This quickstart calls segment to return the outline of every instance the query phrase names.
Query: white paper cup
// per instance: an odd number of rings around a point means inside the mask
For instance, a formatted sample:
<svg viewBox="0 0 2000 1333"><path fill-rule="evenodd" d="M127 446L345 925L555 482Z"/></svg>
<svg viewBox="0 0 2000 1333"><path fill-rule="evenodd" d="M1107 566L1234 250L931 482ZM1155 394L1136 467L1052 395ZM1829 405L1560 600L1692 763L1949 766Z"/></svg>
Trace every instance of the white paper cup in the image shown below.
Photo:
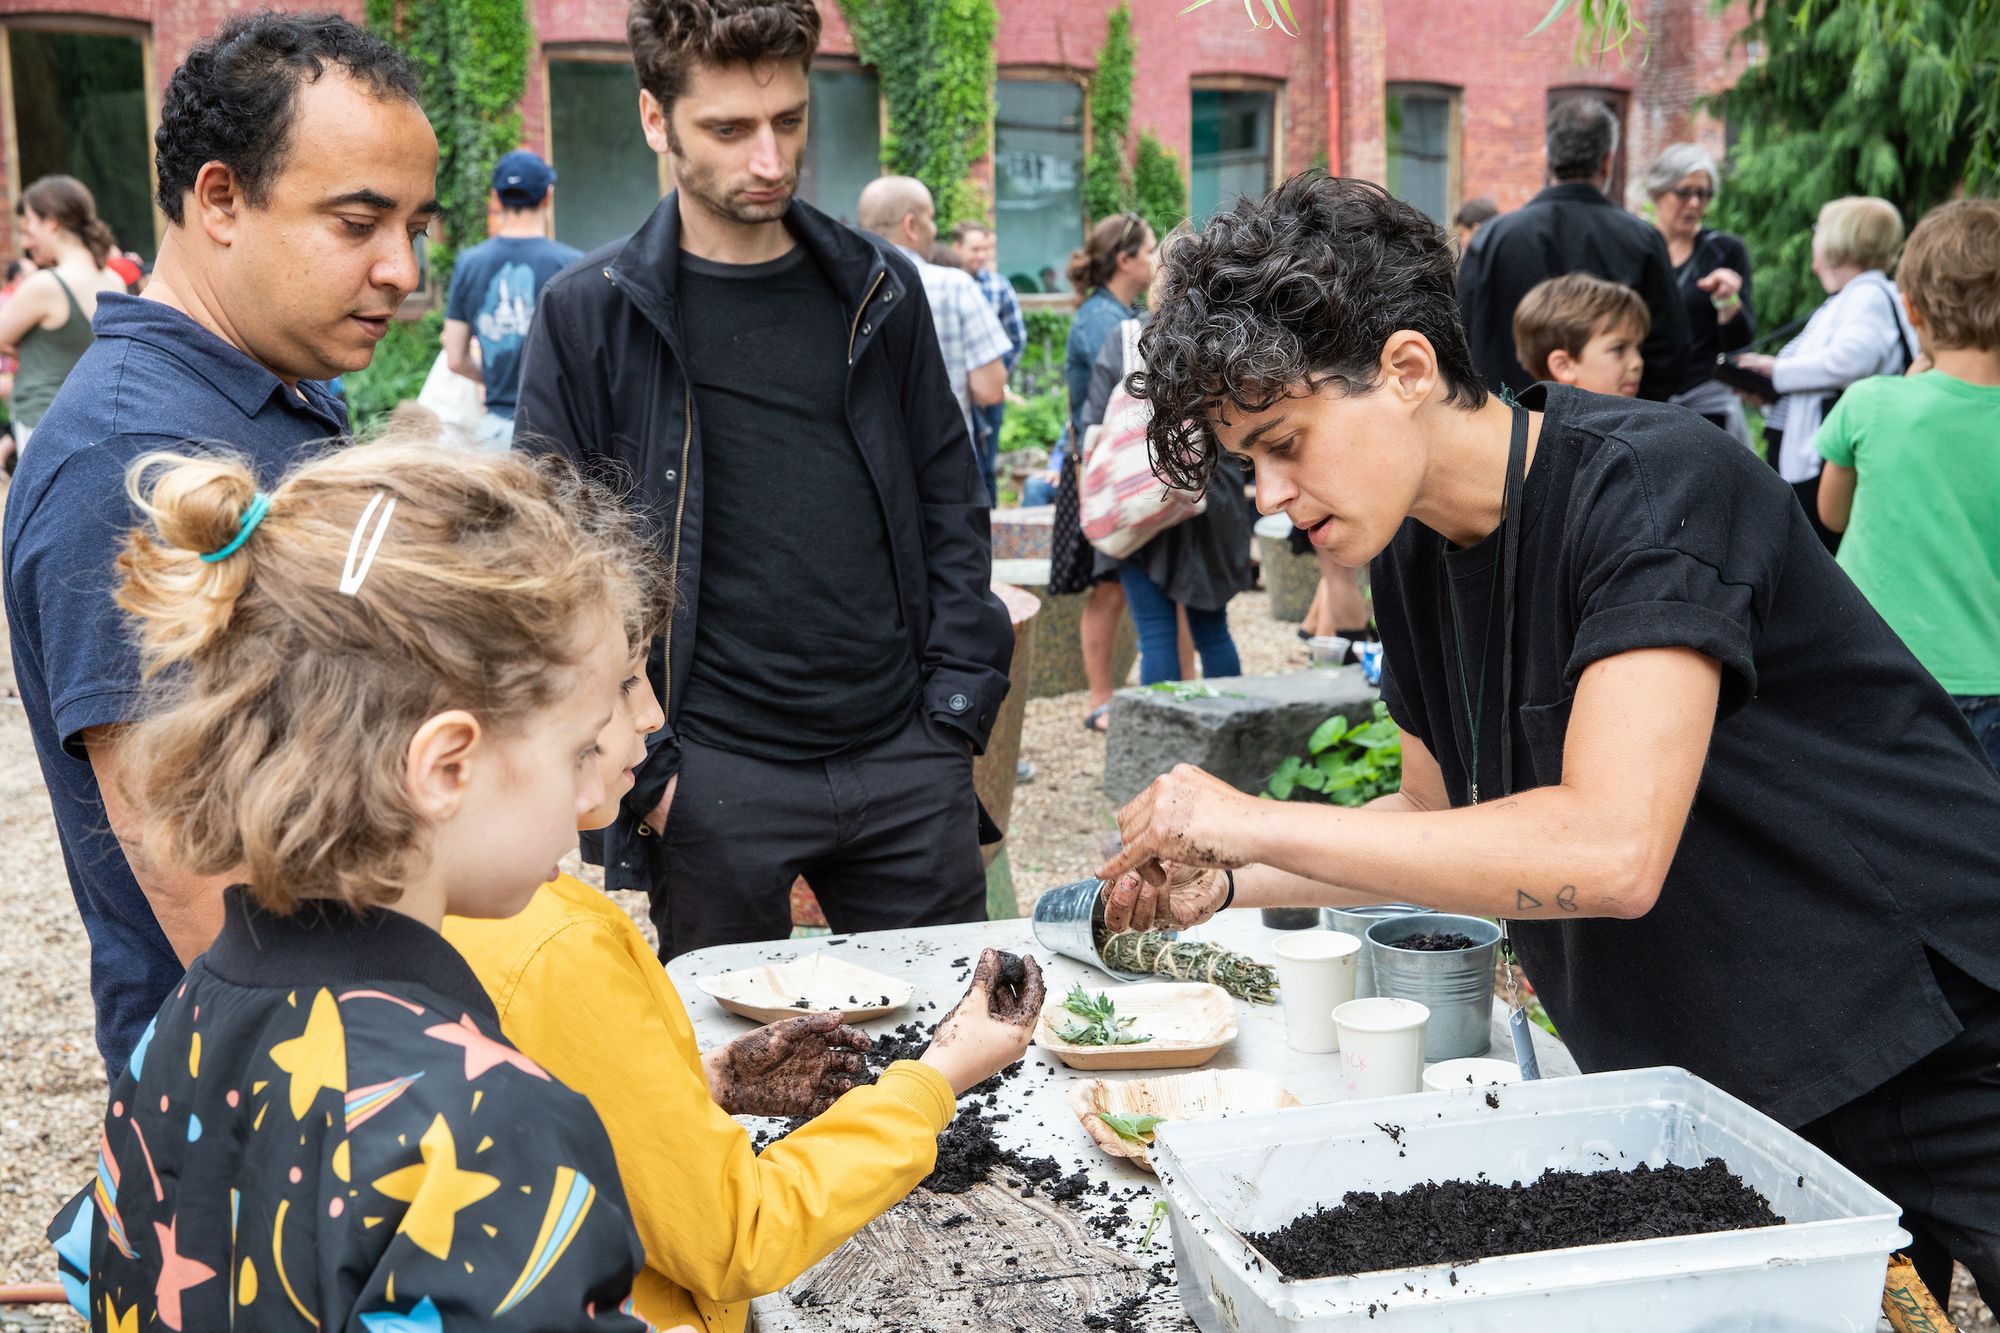
<svg viewBox="0 0 2000 1333"><path fill-rule="evenodd" d="M1292 1049L1309 1053L1328 1053L1340 1050L1338 1030L1333 1020L1333 1010L1353 999L1361 940L1353 935L1314 928L1281 935L1274 945L1287 1040Z"/></svg>
<svg viewBox="0 0 2000 1333"><path fill-rule="evenodd" d="M1468 1057L1441 1061L1426 1068L1422 1077L1423 1087L1436 1091L1512 1084L1521 1081L1519 1066L1512 1061L1479 1057Z"/></svg>
<svg viewBox="0 0 2000 1333"><path fill-rule="evenodd" d="M1430 1009L1415 1001L1382 996L1346 1002L1333 1012L1342 1058L1342 1081L1347 1096L1354 1099L1410 1093L1419 1090L1423 1069L1423 1050Z"/></svg>

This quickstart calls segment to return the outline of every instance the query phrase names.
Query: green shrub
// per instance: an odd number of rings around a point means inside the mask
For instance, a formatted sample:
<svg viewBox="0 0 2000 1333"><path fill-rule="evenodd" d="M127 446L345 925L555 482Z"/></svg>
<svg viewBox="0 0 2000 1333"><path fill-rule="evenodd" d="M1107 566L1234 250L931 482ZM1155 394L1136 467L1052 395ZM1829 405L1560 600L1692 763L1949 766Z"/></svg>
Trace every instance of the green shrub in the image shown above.
<svg viewBox="0 0 2000 1333"><path fill-rule="evenodd" d="M415 321L393 321L367 369L343 376L342 385L349 408L352 429L357 436L366 434L379 424L400 402L417 397L441 347L442 311L434 309Z"/></svg>
<svg viewBox="0 0 2000 1333"><path fill-rule="evenodd" d="M1089 112L1091 120L1091 148L1086 162L1083 191L1086 218L1095 221L1135 207L1133 176L1126 163L1132 101L1135 51L1129 6L1121 1L1109 14L1105 41L1099 52L1089 88Z"/></svg>
<svg viewBox="0 0 2000 1333"><path fill-rule="evenodd" d="M1385 703L1374 704L1374 720L1352 727L1344 716L1334 716L1316 728L1307 742L1307 756L1287 756L1267 780L1266 797L1279 800L1316 800L1352 807L1400 790L1402 750L1400 730L1390 718Z"/></svg>
<svg viewBox="0 0 2000 1333"><path fill-rule="evenodd" d="M1061 436L1067 424L1067 394L1059 387L1037 393L1021 402L1010 404L1003 420L1000 439L1000 450L1006 452L1027 448L1051 449Z"/></svg>

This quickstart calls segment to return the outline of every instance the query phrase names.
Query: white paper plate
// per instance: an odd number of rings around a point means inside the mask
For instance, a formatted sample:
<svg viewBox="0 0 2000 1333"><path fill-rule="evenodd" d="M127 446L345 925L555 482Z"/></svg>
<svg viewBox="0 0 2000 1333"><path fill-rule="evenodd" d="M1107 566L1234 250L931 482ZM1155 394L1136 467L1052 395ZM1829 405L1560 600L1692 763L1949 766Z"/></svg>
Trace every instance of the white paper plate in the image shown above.
<svg viewBox="0 0 2000 1333"><path fill-rule="evenodd" d="M726 1010L760 1022L773 1022L812 1013L842 1011L851 1022L878 1018L910 1003L914 988L906 981L853 964L823 951L786 963L766 965L698 978L696 985Z"/></svg>

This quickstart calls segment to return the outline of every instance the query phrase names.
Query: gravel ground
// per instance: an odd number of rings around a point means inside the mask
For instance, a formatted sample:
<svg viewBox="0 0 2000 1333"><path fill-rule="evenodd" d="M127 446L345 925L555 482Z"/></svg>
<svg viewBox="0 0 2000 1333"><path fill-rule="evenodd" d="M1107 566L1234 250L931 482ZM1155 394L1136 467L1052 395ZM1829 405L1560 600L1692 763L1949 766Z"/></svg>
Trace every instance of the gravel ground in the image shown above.
<svg viewBox="0 0 2000 1333"><path fill-rule="evenodd" d="M43 1229L58 1206L88 1179L104 1093L102 1070L92 1039L86 939L71 899L46 795L24 717L17 707L0 702L0 1283L53 1280ZM1028 702L1021 755L1036 766L1036 778L1017 792L1010 845L1017 890L1024 910L1041 890L1091 874L1116 831L1113 809L1100 790L1105 740L1080 728L1085 696L1077 694ZM1275 673L1302 666L1303 653L1291 626L1270 620L1264 595L1256 591L1231 604L1231 622L1247 674ZM0 1307L0 1333L79 1328L78 1322L47 1306L30 1311ZM1952 1310L1965 1333L2000 1333L2000 1325L1978 1305L1961 1272ZM4 624L0 624L0 685L12 684ZM620 895L629 912L647 929L640 897Z"/></svg>

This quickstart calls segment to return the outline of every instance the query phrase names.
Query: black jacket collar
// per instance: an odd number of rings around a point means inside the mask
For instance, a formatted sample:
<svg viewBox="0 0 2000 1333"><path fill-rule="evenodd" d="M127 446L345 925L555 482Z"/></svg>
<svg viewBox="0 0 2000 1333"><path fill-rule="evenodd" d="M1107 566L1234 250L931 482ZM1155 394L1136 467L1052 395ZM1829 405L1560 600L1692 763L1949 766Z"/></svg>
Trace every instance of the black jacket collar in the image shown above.
<svg viewBox="0 0 2000 1333"><path fill-rule="evenodd" d="M1612 208L1619 207L1596 185L1585 182L1562 182L1546 186L1530 202L1534 204L1557 202L1572 202L1599 205Z"/></svg>
<svg viewBox="0 0 2000 1333"><path fill-rule="evenodd" d="M328 900L308 900L287 917L274 914L254 903L239 885L225 892L225 921L220 936L200 960L209 970L227 982L253 987L300 988L324 986L331 989L381 985L423 987L497 1022L497 1011L468 964L443 936L411 918L383 908L360 913Z"/></svg>
<svg viewBox="0 0 2000 1333"><path fill-rule="evenodd" d="M839 223L794 197L782 221L828 276L850 312L858 310L879 274L891 269L884 253L888 242L876 243L870 237ZM677 191L663 198L639 229L633 233L609 266L619 285L643 299L649 298L670 310L676 301L681 227Z"/></svg>

